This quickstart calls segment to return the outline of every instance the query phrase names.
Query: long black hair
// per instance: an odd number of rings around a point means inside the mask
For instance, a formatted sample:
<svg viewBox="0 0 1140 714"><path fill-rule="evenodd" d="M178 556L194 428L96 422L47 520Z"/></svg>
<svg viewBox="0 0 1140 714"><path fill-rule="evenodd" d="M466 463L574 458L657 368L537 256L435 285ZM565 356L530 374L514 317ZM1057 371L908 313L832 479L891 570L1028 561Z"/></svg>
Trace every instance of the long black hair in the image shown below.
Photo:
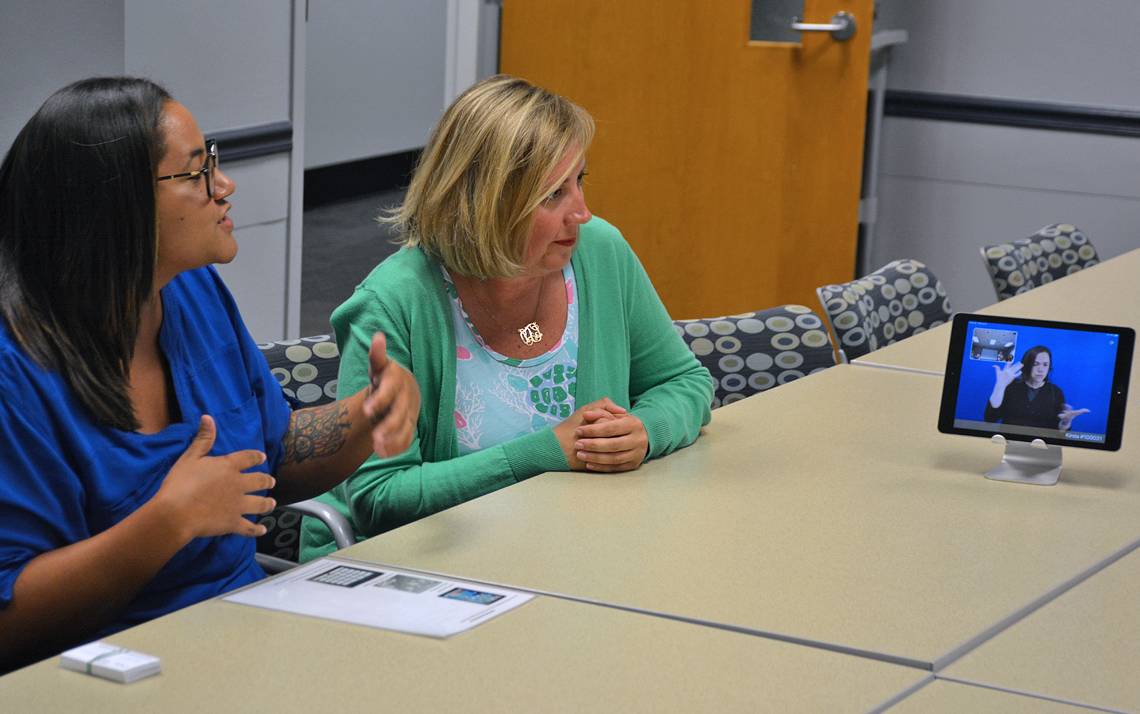
<svg viewBox="0 0 1140 714"><path fill-rule="evenodd" d="M164 152L160 124L164 103L171 99L166 90L149 80L125 77L104 77L79 81L53 93L20 131L0 166L0 311L18 344L41 366L59 372L98 422L124 430L139 428L129 397L129 371L142 308L153 290L157 237L154 175Z"/></svg>

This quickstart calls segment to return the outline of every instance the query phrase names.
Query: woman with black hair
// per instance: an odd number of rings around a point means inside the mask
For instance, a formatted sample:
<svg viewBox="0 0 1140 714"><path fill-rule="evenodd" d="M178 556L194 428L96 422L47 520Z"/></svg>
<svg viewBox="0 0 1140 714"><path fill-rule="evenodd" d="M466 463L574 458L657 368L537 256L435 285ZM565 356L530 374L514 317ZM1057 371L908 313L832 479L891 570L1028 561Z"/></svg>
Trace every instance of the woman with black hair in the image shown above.
<svg viewBox="0 0 1140 714"><path fill-rule="evenodd" d="M1027 350L1020 362L1010 361L1004 368L994 365L995 384L985 408L984 421L1047 429L1068 430L1076 417L1089 412L1089 409L1074 409L1066 403L1062 389L1048 379L1052 369L1052 353L1048 347L1039 345Z"/></svg>
<svg viewBox="0 0 1140 714"><path fill-rule="evenodd" d="M151 81L118 77L78 81L51 96L20 132L0 167L0 479L0 671L88 638L101 636L264 577L254 560L254 537L265 531L250 516L323 492L351 473L373 450L385 456L406 450L418 415L420 394L410 374L386 357L383 335L375 335L370 353L370 386L329 406L292 411L211 263L229 263L237 253L228 201L236 186L218 167L217 148L206 141L189 111Z"/></svg>

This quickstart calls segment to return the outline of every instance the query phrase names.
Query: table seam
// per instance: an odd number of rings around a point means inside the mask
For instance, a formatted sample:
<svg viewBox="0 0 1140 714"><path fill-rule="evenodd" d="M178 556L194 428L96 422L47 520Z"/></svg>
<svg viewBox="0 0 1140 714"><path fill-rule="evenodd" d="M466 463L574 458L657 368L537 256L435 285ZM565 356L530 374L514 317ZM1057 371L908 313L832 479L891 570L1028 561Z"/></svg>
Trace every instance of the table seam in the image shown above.
<svg viewBox="0 0 1140 714"><path fill-rule="evenodd" d="M836 643L817 640L739 625L613 602L530 587L515 585L492 580L374 561L366 561L336 555L325 558L375 567L388 567L431 576L461 580L496 587L517 590L537 595L545 596L665 619L793 644L930 672L934 666L933 662Z"/></svg>
<svg viewBox="0 0 1140 714"><path fill-rule="evenodd" d="M1023 690L982 681L962 678L950 677L935 673L933 679L997 691L1049 701L1114 714L1131 714L1128 711L1101 706L1070 699L1045 694L1028 690Z"/></svg>
<svg viewBox="0 0 1140 714"><path fill-rule="evenodd" d="M936 674L995 637L1113 564L1140 548L1140 539L1137 539L1046 592L956 647L934 661L933 670Z"/></svg>

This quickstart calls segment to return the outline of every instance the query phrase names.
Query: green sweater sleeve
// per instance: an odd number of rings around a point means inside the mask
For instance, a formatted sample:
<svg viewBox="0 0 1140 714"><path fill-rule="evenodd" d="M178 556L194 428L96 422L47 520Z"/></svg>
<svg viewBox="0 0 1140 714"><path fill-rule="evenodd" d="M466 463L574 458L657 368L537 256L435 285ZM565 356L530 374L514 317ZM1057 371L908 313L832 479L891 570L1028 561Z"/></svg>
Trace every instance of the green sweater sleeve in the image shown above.
<svg viewBox="0 0 1140 714"><path fill-rule="evenodd" d="M644 423L649 439L648 459L658 457L690 444L698 437L702 426L708 424L714 387L710 373L699 362L676 332L672 321L642 265L628 245L622 241L622 285L624 289L630 340L630 393L633 413Z"/></svg>
<svg viewBox="0 0 1140 714"><path fill-rule="evenodd" d="M409 449L397 457L384 459L373 455L353 475L334 490L336 499L346 504L358 536L367 537L405 524L546 471L568 469L565 459L551 429L545 429L487 449L439 462L423 462L418 437Z"/></svg>

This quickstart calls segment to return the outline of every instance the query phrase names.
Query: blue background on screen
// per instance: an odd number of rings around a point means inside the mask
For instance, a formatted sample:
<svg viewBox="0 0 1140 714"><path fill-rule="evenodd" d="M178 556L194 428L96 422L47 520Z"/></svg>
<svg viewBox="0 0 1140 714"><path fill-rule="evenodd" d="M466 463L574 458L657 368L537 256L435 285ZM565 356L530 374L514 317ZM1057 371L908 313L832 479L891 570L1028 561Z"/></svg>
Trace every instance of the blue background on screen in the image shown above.
<svg viewBox="0 0 1140 714"><path fill-rule="evenodd" d="M1117 334L1077 331L970 321L965 334L965 346L955 414L955 419L983 420L985 407L994 385L994 366L997 362L971 359L970 342L975 326L1014 331L1018 334L1014 361L1019 362L1026 351L1037 345L1047 346L1053 354L1053 366L1048 379L1063 390L1066 403L1075 408L1087 408L1091 412L1075 418L1070 430L1103 434L1106 430L1113 375L1119 341Z"/></svg>

